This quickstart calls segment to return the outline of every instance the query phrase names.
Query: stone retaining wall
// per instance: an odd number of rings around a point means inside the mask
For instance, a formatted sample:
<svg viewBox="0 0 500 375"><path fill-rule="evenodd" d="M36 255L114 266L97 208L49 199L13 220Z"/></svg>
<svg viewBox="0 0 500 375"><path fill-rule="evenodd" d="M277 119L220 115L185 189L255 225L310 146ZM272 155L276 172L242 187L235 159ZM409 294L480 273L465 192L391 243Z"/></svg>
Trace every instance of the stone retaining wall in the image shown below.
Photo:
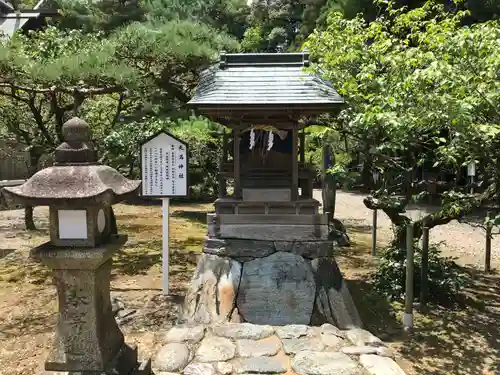
<svg viewBox="0 0 500 375"><path fill-rule="evenodd" d="M332 240L296 241L273 241L206 237L203 253L199 261L179 317L179 323L188 323L205 324L227 322L245 322L276 325L296 324L317 325L329 322L343 329L362 326L360 318L339 268L333 256L334 249Z"/></svg>
<svg viewBox="0 0 500 375"><path fill-rule="evenodd" d="M176 326L164 334L164 344L156 354L153 361L153 368L156 375L222 375L245 374L328 375L406 375L393 359L394 353L379 339L363 329L341 330L327 323L319 327L300 325L277 326L229 323L209 326Z"/></svg>

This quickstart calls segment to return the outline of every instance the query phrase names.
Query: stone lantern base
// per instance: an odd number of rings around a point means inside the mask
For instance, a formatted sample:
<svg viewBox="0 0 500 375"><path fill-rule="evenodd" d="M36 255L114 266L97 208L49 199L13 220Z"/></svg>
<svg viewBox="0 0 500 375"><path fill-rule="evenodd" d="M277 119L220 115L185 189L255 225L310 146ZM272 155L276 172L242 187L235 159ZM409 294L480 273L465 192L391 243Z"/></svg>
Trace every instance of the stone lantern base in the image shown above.
<svg viewBox="0 0 500 375"><path fill-rule="evenodd" d="M127 236L117 235L112 237L109 243L96 248L62 248L46 243L32 250L32 257L51 269L58 293L59 311L54 345L44 365L49 374L66 373L84 375L101 375L105 374L122 375L140 374L149 375L151 371L149 360L144 363L138 363L137 349L125 344L123 335L115 320L112 310L110 298L110 280L112 256L127 240Z"/></svg>

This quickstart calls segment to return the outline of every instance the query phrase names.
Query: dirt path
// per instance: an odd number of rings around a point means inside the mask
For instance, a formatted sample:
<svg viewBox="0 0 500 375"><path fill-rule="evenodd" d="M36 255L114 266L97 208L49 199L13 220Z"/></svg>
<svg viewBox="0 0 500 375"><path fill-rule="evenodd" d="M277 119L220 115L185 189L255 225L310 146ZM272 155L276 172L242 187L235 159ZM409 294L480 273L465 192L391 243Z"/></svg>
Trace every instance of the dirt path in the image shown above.
<svg viewBox="0 0 500 375"><path fill-rule="evenodd" d="M484 262L485 232L480 228L474 227L466 223L460 223L455 220L450 223L442 226L436 227L431 230L430 237L432 243L438 243L443 241L447 244L443 248L443 254L447 256L452 256L458 258L457 262L465 266L472 266L482 269ZM372 211L366 208L362 201L365 196L358 193L339 191L337 196L335 216L341 220L346 224L368 229L372 227ZM383 213L379 211L377 227L379 233L390 236L391 234L391 223L388 217ZM495 236L492 241L492 268L500 269L500 236ZM432 211L430 207L418 207L412 206L408 213L411 217L416 219ZM321 191L318 190L314 192L314 197L321 202ZM477 218L469 218L472 220Z"/></svg>

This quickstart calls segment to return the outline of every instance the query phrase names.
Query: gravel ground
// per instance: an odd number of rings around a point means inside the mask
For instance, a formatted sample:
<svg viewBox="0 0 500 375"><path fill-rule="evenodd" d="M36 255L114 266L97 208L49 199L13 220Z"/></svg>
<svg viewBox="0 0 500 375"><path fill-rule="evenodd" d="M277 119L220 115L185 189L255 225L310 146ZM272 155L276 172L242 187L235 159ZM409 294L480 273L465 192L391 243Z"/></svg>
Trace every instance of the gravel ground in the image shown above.
<svg viewBox="0 0 500 375"><path fill-rule="evenodd" d="M430 238L433 243L445 242L447 244L443 248L443 254L459 258L458 262L463 265L471 265L482 268L484 264L485 234L484 230L465 223L460 223L455 220L445 225L433 228L430 233ZM335 216L341 220L345 225L355 227L361 229L371 229L372 225L372 211L366 208L362 201L365 195L358 193L339 191L337 196ZM384 213L379 212L378 217L377 228L380 235L391 235L391 223L389 218ZM492 268L500 268L500 235L493 236L492 245ZM412 218L416 219L432 211L431 207L426 206L424 207L412 207L407 211ZM321 203L321 191L315 191L314 195ZM476 217L470 217L466 221L474 222L478 221Z"/></svg>

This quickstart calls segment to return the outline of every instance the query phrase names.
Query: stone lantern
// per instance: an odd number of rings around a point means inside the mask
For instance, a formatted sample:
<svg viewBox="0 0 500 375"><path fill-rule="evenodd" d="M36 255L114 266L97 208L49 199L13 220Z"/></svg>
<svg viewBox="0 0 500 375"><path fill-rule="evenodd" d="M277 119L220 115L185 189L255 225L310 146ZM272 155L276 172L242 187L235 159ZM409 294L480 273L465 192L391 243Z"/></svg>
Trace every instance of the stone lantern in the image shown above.
<svg viewBox="0 0 500 375"><path fill-rule="evenodd" d="M110 300L110 277L113 254L127 241L127 236L117 234L112 205L136 194L141 181L128 180L113 168L99 164L90 143L91 133L89 125L78 117L65 122L62 128L64 142L55 150L55 166L39 171L21 186L4 188L4 194L7 199L23 205L38 206L50 206L50 241L32 250L31 256L52 270L58 294L59 308L55 342L44 366L47 371L77 373L88 375L115 374L150 374L150 361L138 363L137 349L125 344L123 335L114 318Z"/></svg>

